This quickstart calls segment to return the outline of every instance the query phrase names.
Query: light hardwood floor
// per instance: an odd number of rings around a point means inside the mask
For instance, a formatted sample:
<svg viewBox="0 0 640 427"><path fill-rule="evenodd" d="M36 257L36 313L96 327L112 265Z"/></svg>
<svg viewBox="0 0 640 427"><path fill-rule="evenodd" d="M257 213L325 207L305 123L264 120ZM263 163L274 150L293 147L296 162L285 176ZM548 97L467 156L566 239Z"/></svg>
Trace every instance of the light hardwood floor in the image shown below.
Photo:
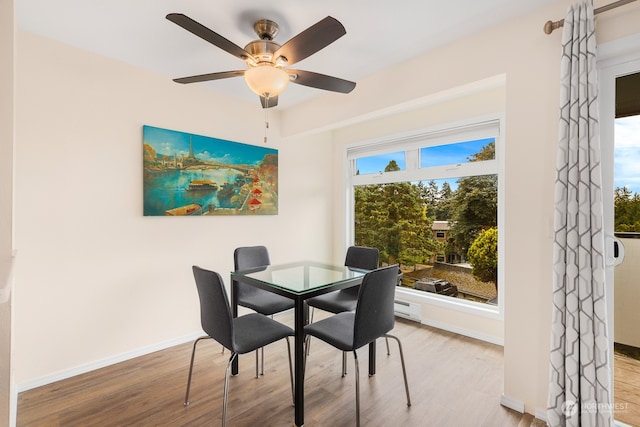
<svg viewBox="0 0 640 427"><path fill-rule="evenodd" d="M640 426L640 405L636 402L640 402L640 361L617 353L614 353L614 376L615 380L614 385L614 409L615 419L631 426Z"/></svg>
<svg viewBox="0 0 640 427"><path fill-rule="evenodd" d="M361 413L363 426L376 427L471 426L504 427L545 426L528 414L521 414L499 405L503 381L503 352L502 347L399 319L393 332L403 343L413 406L407 408L397 345L391 339L391 356L387 356L384 340L378 340L376 376L367 377L367 348L358 351L361 365ZM229 353L221 354L221 346L211 340L200 344L197 352L189 407L183 406L191 344L181 345L19 394L17 425L22 426L119 426L220 426L224 373ZM240 356L241 374L231 379L228 413L228 426L292 426L294 417L286 356L286 343L282 341L265 348L265 376L254 379L254 354ZM305 426L355 426L355 393L353 356L349 355L349 374L341 379L341 352L315 339L308 359L305 385Z"/></svg>

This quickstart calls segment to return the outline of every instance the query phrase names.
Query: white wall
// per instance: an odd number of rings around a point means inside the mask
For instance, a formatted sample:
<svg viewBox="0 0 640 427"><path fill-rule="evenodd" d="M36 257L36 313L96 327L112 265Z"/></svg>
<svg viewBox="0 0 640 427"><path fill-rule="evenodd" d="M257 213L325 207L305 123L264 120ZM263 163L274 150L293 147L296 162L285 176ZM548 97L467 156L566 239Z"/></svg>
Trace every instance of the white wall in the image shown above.
<svg viewBox="0 0 640 427"><path fill-rule="evenodd" d="M246 104L197 87L177 85L168 77L156 75L24 32L19 32L17 52L16 243L19 253L16 267L15 354L17 382L23 389L49 380L60 374L144 348L183 339L200 330L197 296L190 267L195 264L219 271L228 284L234 247L262 243L270 248L272 262L282 262L297 258L330 259L331 208L330 201L330 140L321 137L280 139L277 113L270 114L269 146L279 148L279 212L278 216L169 218L142 216L142 124L146 124L248 143L263 145L264 113L258 104Z"/></svg>
<svg viewBox="0 0 640 427"><path fill-rule="evenodd" d="M11 343L12 339L12 282L11 273L13 257L12 251L13 243L12 235L13 225L13 155L14 133L14 21L14 5L12 1L0 2L0 425L10 425L10 416L12 381Z"/></svg>
<svg viewBox="0 0 640 427"><path fill-rule="evenodd" d="M562 19L572 0L563 0L525 16L420 56L406 63L359 81L356 89L341 105L342 109L331 109L333 99L329 97L310 103L303 108L288 110L283 113L283 132L287 135L317 129L332 128L335 136L334 162L342 162L343 145L358 140L365 141L375 134L404 132L434 123L445 123L448 119L446 101L476 83L498 75L505 74L506 152L505 181L506 185L505 226L501 231L504 237L505 291L504 348L505 377L504 388L505 400L523 405L527 412L543 415L547 394L552 265L553 188L558 127L561 29L548 36L541 30L545 21ZM640 3L634 3L598 16L596 25L598 44L639 32ZM338 245L346 227L340 208L335 211L334 243ZM344 208L343 182L336 182L335 205ZM431 103L438 114L425 114L422 123L415 113ZM495 333L496 323L480 322L475 331ZM468 320L459 318L452 321L459 326L466 327ZM604 0L595 2L595 7L610 3ZM390 125L384 119L391 116L395 117ZM429 313L439 317L443 313Z"/></svg>
<svg viewBox="0 0 640 427"><path fill-rule="evenodd" d="M378 132L407 131L419 125L415 112L467 85L499 75L505 75L504 98L506 125L505 321L504 326L504 394L533 413L546 407L551 289L551 231L559 91L560 31L548 36L541 31L545 20L562 18L571 0L560 0L553 5L419 57L400 66L359 81L356 90L336 104L336 94L283 112L272 128L271 143L280 149L280 214L275 217L245 218L142 218L140 125L147 124L258 144L262 143L261 110L198 88L174 85L168 77L154 75L24 33L18 36L15 239L19 254L16 276L15 321L16 380L22 384L143 347L183 337L197 330L196 300L189 268L194 263L219 270L223 275L231 269L231 249L240 244L266 243L270 247L274 262L303 257L339 259L344 239L343 144L369 136L370 120L404 112ZM596 24L599 44L639 31L640 2L600 15ZM429 116L425 120L448 120Z"/></svg>

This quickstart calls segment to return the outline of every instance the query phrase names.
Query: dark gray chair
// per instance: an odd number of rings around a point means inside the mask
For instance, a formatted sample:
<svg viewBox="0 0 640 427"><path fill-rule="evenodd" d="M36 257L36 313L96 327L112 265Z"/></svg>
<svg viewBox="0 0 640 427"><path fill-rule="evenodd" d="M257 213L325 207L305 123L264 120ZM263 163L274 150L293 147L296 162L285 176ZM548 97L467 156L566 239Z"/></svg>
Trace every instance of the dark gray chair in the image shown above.
<svg viewBox="0 0 640 427"><path fill-rule="evenodd" d="M358 297L358 287L352 287L311 298L307 300L308 305L313 308L317 308L335 314L343 312L355 310ZM363 270L373 270L378 268L379 260L379 250L376 248L356 246L352 246L347 249L344 265L350 267Z"/></svg>
<svg viewBox="0 0 640 427"><path fill-rule="evenodd" d="M294 307L294 300L254 287L241 282L236 282L238 305L246 307L266 316L271 316ZM240 247L235 249L234 254L234 267L235 271L243 270L270 265L270 260L267 248L264 246L252 246L250 247ZM264 352L262 348L261 369L261 374L264 374ZM256 377L258 377L258 353L256 350Z"/></svg>
<svg viewBox="0 0 640 427"><path fill-rule="evenodd" d="M293 308L294 304L293 300L237 281L238 300L238 304L251 309L259 313L269 316ZM267 248L264 246L253 246L251 247L240 247L235 249L234 254L234 267L236 271L271 265Z"/></svg>
<svg viewBox="0 0 640 427"><path fill-rule="evenodd" d="M335 314L344 312L353 311L356 309L359 288L358 286L321 295L307 300L308 305L312 308L310 322L313 322L313 315L316 308ZM350 267L363 270L374 270L378 268L379 264L379 249L371 247L352 246L347 249L344 265ZM343 360L343 369L342 376L346 375L346 354ZM387 341L387 352L389 355L389 347Z"/></svg>
<svg viewBox="0 0 640 427"><path fill-rule="evenodd" d="M235 318L233 318L230 305L223 281L218 273L193 266L193 272L198 292L200 303L201 324L204 331L207 335L199 338L194 342L190 364L187 387L184 405L189 406L189 396L196 346L200 340L210 338L215 340L231 352L225 375L222 422L222 426L226 426L226 420L230 372L232 363L238 354L249 353L286 337L289 356L289 371L293 396L293 377L289 337L294 335L294 331L290 328L259 313L253 313Z"/></svg>
<svg viewBox="0 0 640 427"><path fill-rule="evenodd" d="M345 352L353 352L355 361L357 426L360 427L360 400L359 367L358 358L356 350L371 343L379 337L392 338L398 342L408 406L411 406L410 396L401 342L397 337L387 333L394 328L395 319L394 312L394 299L398 268L397 264L378 269L366 274L360 287L357 304L355 312L344 312L305 326L307 346L311 335Z"/></svg>

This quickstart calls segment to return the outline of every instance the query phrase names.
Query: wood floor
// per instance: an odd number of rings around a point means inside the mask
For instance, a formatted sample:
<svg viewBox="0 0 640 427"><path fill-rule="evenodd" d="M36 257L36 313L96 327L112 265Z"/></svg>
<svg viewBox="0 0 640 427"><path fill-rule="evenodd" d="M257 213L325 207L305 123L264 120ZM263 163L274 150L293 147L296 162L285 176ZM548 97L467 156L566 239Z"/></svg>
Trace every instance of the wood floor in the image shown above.
<svg viewBox="0 0 640 427"><path fill-rule="evenodd" d="M358 353L361 364L361 425L370 427L423 426L523 427L546 425L528 414L521 414L499 405L503 381L503 352L501 347L399 319L393 332L403 343L413 406L407 408L397 344L391 339L391 356L387 356L384 340L378 340L377 375L367 377L366 347ZM191 344L185 344L21 393L18 400L17 426L73 427L78 426L220 426L224 375L228 356L217 343L208 340L198 345L189 407L184 407L183 403ZM240 375L231 378L228 417L228 426L292 426L294 417L286 354L286 344L283 340L265 349L265 376L254 379L254 354L240 356ZM305 384L305 426L355 426L355 393L353 357L349 355L349 374L341 379L341 353L318 340L313 340ZM287 318L276 318L287 323Z"/></svg>
<svg viewBox="0 0 640 427"><path fill-rule="evenodd" d="M631 426L640 426L640 404L636 403L640 401L640 361L615 352L614 357L614 379L614 413L615 419Z"/></svg>

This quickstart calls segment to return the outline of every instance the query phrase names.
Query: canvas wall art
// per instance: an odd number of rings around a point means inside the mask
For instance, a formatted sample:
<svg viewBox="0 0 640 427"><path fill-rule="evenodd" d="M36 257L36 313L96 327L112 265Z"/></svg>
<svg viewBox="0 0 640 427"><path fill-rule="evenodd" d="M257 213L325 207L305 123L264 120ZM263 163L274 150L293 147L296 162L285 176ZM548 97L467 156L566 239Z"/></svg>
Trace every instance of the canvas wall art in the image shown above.
<svg viewBox="0 0 640 427"><path fill-rule="evenodd" d="M275 215L278 211L278 151L274 149L144 125L143 130L143 195L145 216L179 216L226 215Z"/></svg>

